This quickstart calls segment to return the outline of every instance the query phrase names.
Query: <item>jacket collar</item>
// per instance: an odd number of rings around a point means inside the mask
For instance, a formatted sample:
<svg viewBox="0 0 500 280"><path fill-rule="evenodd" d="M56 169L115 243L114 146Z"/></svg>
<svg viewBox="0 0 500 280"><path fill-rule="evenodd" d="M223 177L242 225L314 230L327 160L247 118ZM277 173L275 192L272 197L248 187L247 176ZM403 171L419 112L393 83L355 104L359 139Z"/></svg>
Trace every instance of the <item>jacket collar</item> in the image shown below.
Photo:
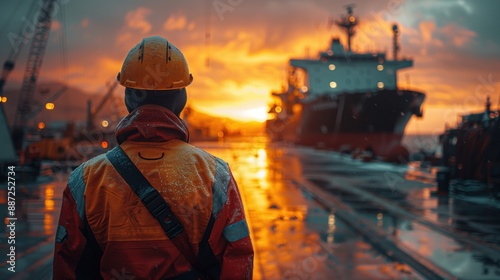
<svg viewBox="0 0 500 280"><path fill-rule="evenodd" d="M127 140L138 142L166 142L174 139L178 139L189 143L189 133L186 123L169 110L161 106L155 105L144 105L137 108L122 119L118 125L115 134L119 145L120 144Z"/></svg>

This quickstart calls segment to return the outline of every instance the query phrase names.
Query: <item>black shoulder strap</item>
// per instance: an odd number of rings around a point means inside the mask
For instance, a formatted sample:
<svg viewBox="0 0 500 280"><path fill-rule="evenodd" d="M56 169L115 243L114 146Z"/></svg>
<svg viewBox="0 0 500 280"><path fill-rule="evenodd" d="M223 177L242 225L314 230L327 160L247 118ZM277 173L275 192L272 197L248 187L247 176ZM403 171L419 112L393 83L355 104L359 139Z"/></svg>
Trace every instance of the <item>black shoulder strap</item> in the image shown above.
<svg viewBox="0 0 500 280"><path fill-rule="evenodd" d="M156 218L169 238L195 269L198 269L206 279L218 279L220 276L220 267L208 243L208 238L212 229L214 221L214 217L210 216L210 221L202 241L200 245L198 258L196 258L190 245L188 237L182 225L171 211L169 206L158 191L154 188L130 159L119 145L106 154L108 159L131 188L138 196L151 214ZM207 261L206 257L210 257ZM206 266L210 263L210 267Z"/></svg>

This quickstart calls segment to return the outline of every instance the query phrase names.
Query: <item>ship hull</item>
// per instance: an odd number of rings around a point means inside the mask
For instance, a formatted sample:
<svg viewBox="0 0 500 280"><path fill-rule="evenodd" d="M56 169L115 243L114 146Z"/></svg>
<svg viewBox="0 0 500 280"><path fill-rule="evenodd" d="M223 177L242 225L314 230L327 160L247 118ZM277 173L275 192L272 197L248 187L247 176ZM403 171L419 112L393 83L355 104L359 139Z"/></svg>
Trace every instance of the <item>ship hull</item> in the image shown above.
<svg viewBox="0 0 500 280"><path fill-rule="evenodd" d="M450 168L451 178L456 178L466 180L472 179L500 186L500 117L488 118L488 124L482 116L479 120L473 121L464 121L456 128L447 130L440 138L443 152L442 162L444 166ZM492 115L498 116L499 112L491 112ZM487 116L491 114L483 114Z"/></svg>
<svg viewBox="0 0 500 280"><path fill-rule="evenodd" d="M411 91L382 90L377 92L365 93L346 93L333 96L326 94L299 104L301 108L292 115L269 121L267 126L273 139L289 141L302 145L344 150L354 150L358 149L371 151L376 155L388 160L396 160L401 157L407 158L407 151L401 146L401 142L405 128L412 115L421 115L421 105L425 97L423 93Z"/></svg>

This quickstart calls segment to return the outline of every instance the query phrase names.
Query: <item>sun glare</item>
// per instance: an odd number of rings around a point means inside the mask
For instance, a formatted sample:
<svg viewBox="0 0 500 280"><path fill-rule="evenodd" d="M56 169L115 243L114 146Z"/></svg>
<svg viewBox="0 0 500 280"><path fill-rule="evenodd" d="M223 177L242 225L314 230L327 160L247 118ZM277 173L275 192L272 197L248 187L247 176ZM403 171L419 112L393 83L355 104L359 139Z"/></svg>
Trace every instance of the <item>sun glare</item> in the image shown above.
<svg viewBox="0 0 500 280"><path fill-rule="evenodd" d="M267 108L265 104L256 108L248 108L246 109L237 107L229 108L225 107L219 108L210 108L212 109L206 113L216 116L223 117L243 122L247 122L251 121L262 122L266 121L267 117Z"/></svg>

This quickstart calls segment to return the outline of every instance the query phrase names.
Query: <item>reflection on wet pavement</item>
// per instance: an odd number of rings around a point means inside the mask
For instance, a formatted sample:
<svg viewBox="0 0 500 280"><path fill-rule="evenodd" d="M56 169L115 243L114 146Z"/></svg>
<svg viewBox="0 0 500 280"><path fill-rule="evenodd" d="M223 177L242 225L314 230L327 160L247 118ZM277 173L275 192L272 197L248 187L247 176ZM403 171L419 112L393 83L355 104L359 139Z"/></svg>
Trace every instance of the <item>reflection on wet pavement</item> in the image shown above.
<svg viewBox="0 0 500 280"><path fill-rule="evenodd" d="M5 254L2 254L2 261L0 264L0 279L51 279L52 269L51 267L55 232L57 225L61 203L61 196L67 179L67 175L58 175L53 177L40 177L38 183L22 184L18 184L16 190L16 239L15 237L16 260L15 267L16 273L12 273L6 269L10 266L7 262ZM2 238L0 249L1 252L6 252L11 244L7 244L7 238ZM7 217L7 212L6 201L2 200L0 205L0 209L2 216ZM0 189L0 196L5 199L6 196L5 187ZM9 234L4 224L4 237Z"/></svg>
<svg viewBox="0 0 500 280"><path fill-rule="evenodd" d="M491 203L477 204L456 196L444 197L436 195L433 181L427 179L430 175L420 171L416 172L410 168L396 166L384 163L357 163L336 154L327 155L311 150L309 154L309 169L301 175L331 193L353 208L356 213L394 236L407 250L427 259L460 279L498 279L500 275L500 252L498 245L498 216L500 209ZM327 172L321 172L326 157L330 159ZM310 159L319 157L323 158L316 165ZM480 212L483 218L477 217Z"/></svg>
<svg viewBox="0 0 500 280"><path fill-rule="evenodd" d="M298 176L311 166L302 162L300 157L291 152L293 148L286 148L270 145L264 141L249 143L225 143L217 145L210 143L198 143L201 147L213 154L227 160L239 185L246 208L256 253L255 260L254 279L421 279L410 267L397 262L391 261L379 253L358 234L341 221L335 218L334 209L328 210L313 200L311 196L297 188L291 181L290 173ZM301 153L299 149L294 152Z"/></svg>

